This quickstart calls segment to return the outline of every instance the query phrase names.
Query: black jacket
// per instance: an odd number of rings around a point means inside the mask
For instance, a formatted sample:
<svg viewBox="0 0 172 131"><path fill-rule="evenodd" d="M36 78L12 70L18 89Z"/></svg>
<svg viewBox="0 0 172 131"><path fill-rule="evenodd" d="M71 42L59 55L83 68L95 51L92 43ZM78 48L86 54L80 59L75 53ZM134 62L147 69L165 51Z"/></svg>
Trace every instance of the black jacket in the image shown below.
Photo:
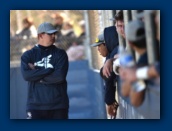
<svg viewBox="0 0 172 131"><path fill-rule="evenodd" d="M107 49L108 49L108 53L109 53L107 57L106 56L106 60L107 60L114 57L115 53L116 55L118 51L118 47L119 43L118 40L118 36L115 26L111 26L104 29L104 37ZM111 105L115 100L115 96L116 88L115 84L116 82L116 77L117 77L114 72L112 72L110 77L109 78L105 78L104 76L105 84L105 102L107 105ZM102 72L103 66L100 72L102 75Z"/></svg>
<svg viewBox="0 0 172 131"><path fill-rule="evenodd" d="M28 81L28 94L27 105L27 109L44 110L60 109L69 107L69 102L67 92L67 84L66 77L68 70L68 59L67 55L65 51L57 48L53 45L49 47L43 47L39 45L37 45L30 50L29 50L24 53L21 58L21 71L23 76L26 81ZM28 65L28 63L31 63L35 65L35 69L33 71Z"/></svg>

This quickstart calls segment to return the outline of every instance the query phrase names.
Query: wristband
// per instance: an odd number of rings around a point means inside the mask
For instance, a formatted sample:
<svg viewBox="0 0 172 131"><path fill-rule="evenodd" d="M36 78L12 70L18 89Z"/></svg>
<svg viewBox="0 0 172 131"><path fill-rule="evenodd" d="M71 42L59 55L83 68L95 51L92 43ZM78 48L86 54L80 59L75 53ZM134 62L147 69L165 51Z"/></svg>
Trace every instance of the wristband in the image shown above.
<svg viewBox="0 0 172 131"><path fill-rule="evenodd" d="M143 82L145 81L139 80L135 82L132 84L132 87L135 92L139 92L143 91L146 87L145 83Z"/></svg>
<svg viewBox="0 0 172 131"><path fill-rule="evenodd" d="M148 79L148 67L146 67L148 66L137 69L136 74L137 79Z"/></svg>
<svg viewBox="0 0 172 131"><path fill-rule="evenodd" d="M118 57L113 63L115 66L120 66L120 62Z"/></svg>
<svg viewBox="0 0 172 131"><path fill-rule="evenodd" d="M118 72L120 65L118 57L114 62L113 65L113 70L117 76L118 74L119 76L119 70Z"/></svg>

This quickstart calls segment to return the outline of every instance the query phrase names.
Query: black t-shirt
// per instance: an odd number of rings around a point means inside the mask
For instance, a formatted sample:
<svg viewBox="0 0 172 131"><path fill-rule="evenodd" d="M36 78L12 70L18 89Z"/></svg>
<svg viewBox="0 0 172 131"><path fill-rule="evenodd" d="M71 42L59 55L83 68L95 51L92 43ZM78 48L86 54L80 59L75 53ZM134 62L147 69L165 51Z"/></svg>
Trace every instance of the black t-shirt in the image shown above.
<svg viewBox="0 0 172 131"><path fill-rule="evenodd" d="M140 56L137 62L137 66L140 67L148 65L148 61L147 52L146 52Z"/></svg>

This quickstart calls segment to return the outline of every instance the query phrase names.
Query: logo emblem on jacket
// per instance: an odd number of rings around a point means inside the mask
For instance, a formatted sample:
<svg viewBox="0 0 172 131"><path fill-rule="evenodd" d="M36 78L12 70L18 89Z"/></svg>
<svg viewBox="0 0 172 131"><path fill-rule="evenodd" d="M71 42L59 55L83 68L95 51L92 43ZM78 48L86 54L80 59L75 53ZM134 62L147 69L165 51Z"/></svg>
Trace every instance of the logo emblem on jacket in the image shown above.
<svg viewBox="0 0 172 131"><path fill-rule="evenodd" d="M48 68L53 68L53 65L49 63L51 59L52 55L49 55L49 56L42 58L42 60L34 63L34 66L45 67L45 69Z"/></svg>

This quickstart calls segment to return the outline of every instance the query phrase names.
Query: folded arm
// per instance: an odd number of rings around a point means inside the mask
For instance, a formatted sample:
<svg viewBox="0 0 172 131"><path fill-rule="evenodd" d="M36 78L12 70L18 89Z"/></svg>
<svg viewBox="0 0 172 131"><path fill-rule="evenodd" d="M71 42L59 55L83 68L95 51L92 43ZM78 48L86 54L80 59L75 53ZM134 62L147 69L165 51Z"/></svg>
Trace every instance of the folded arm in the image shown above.
<svg viewBox="0 0 172 131"><path fill-rule="evenodd" d="M61 53L56 60L56 62L54 68L55 68L53 73L50 74L42 79L41 82L45 84L52 84L56 83L59 84L64 82L65 80L66 82L66 77L68 70L68 65L69 67L68 61L68 57L65 51L61 51Z"/></svg>
<svg viewBox="0 0 172 131"><path fill-rule="evenodd" d="M23 54L21 58L21 70L23 77L26 81L37 81L50 74L53 70L49 68L45 69L32 69L29 65L30 62L31 64L31 58L30 60L31 55L29 55L29 52L27 52Z"/></svg>

